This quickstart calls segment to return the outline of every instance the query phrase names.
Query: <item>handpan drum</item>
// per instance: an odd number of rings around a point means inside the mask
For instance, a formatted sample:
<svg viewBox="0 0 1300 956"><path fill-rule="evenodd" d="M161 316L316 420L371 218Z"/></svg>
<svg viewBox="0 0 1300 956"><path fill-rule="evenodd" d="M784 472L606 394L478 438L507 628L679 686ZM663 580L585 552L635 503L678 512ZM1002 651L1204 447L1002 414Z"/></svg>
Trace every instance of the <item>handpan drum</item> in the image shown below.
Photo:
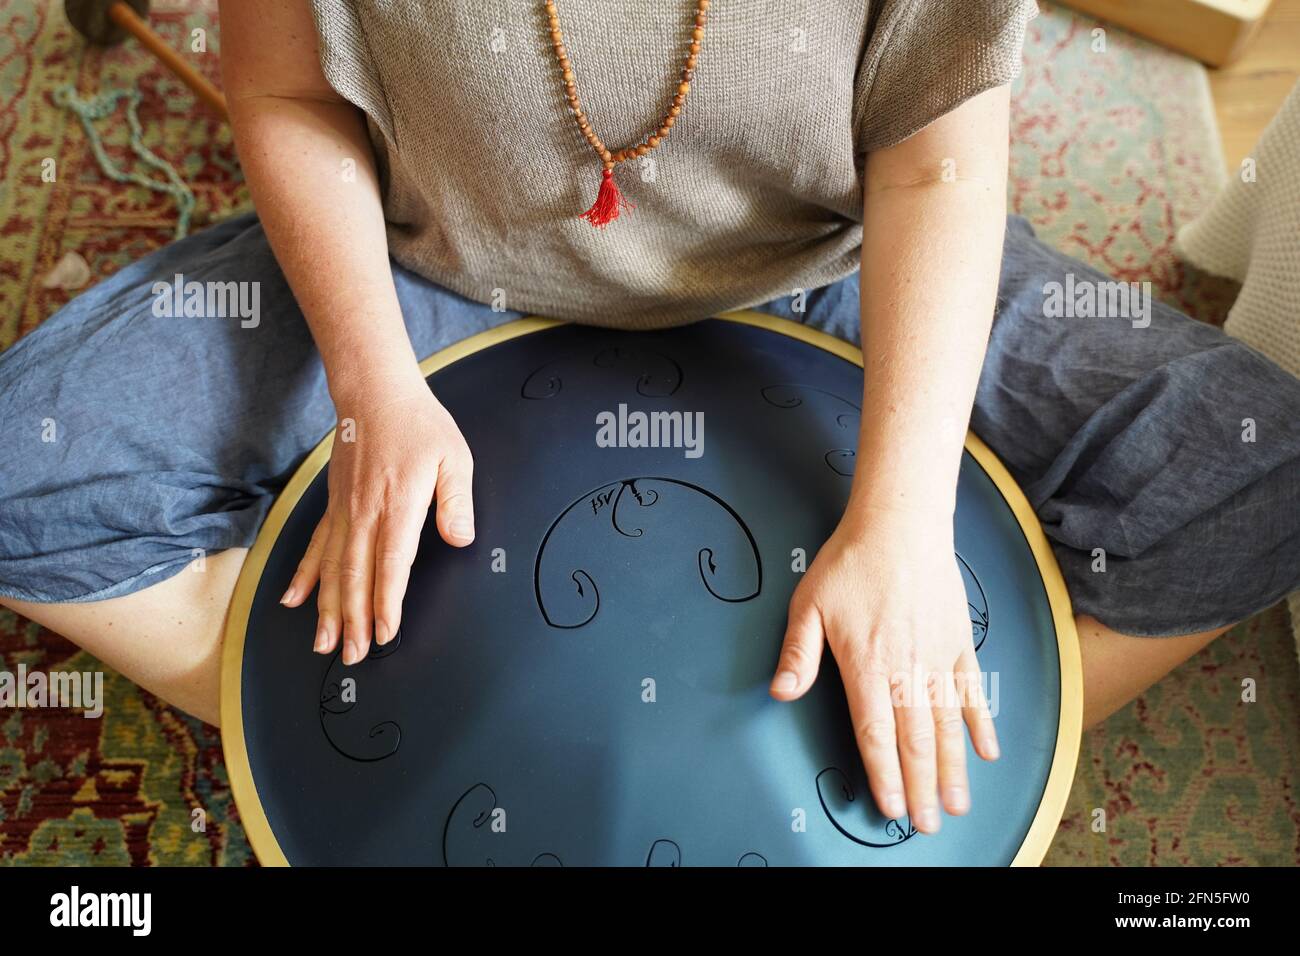
<svg viewBox="0 0 1300 956"><path fill-rule="evenodd" d="M994 764L969 756L973 809L931 837L877 812L870 797L838 674L828 653L815 687L797 703L778 703L767 694L784 634L788 601L804 568L834 528L848 498L861 413L862 373L858 349L801 325L755 313L736 313L670 331L632 334L525 318L448 347L422 364L431 387L458 423L475 457L476 541L464 550L446 546L428 521L410 578L399 636L355 667L313 653L315 600L293 610L277 603L327 504L328 438L308 457L274 506L239 578L226 635L222 689L223 741L238 811L263 864L606 865L995 865L1039 863L1061 818L1077 756L1081 725L1081 672L1069 602L1051 550L1025 498L989 449L969 435L960 471L955 544L1003 754ZM637 411L652 421L704 422L691 447L636 447Z"/></svg>

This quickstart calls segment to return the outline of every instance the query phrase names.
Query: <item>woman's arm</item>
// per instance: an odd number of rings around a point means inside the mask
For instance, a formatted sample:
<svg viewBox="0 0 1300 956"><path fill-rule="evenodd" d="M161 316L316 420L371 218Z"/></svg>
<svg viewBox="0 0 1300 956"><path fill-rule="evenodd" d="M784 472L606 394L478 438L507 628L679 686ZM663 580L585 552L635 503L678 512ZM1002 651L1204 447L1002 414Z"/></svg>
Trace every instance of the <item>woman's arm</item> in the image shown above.
<svg viewBox="0 0 1300 956"><path fill-rule="evenodd" d="M402 321L391 273L375 162L362 113L328 86L317 60L317 38L306 2L268 4L257 0L221 0L223 79L240 159L260 219L323 356L332 390L347 391L373 376L418 376L417 364ZM355 164L355 181L344 180L345 160Z"/></svg>
<svg viewBox="0 0 1300 956"><path fill-rule="evenodd" d="M867 159L861 282L861 331L866 374L863 421L854 483L847 518L860 522L864 511L888 509L953 515L959 462L995 307L1005 229L1009 98L1006 86L974 98L899 145L870 155Z"/></svg>
<svg viewBox="0 0 1300 956"><path fill-rule="evenodd" d="M953 522L961 452L995 307L1005 223L1009 95L1005 86L977 96L902 143L867 157L861 283L861 328L866 375L860 437L852 491L842 522L819 554L792 598L786 642L772 690L781 700L800 697L815 679L824 641L830 644L843 678L856 734L874 797L887 817L909 815L919 830L932 833L940 827L936 791L950 814L969 809L963 720L981 757L995 759L998 746L982 695L964 589L953 551Z"/></svg>
<svg viewBox="0 0 1300 956"><path fill-rule="evenodd" d="M365 657L372 633L381 645L396 633L409 569L436 487L439 531L449 544L466 545L473 539L470 455L456 427L425 385L406 332L392 278L376 166L362 113L331 89L319 66L315 27L306 1L221 0L223 78L241 163L264 229L319 348L339 420L355 423L338 434L329 471L329 508L283 600L292 607L303 603L319 579L317 652L331 653L343 637L345 664Z"/></svg>

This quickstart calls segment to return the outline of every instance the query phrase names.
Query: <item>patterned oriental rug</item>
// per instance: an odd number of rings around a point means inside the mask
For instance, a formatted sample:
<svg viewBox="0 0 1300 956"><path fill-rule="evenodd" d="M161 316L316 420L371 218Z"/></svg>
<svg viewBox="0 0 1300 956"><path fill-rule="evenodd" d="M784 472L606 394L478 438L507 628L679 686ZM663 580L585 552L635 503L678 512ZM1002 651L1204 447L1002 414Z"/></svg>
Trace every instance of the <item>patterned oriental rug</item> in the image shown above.
<svg viewBox="0 0 1300 956"><path fill-rule="evenodd" d="M1205 74L1198 64L1120 32L1046 3L1029 30L1025 71L1014 87L1011 204L1048 241L1126 281L1150 281L1156 294L1206 322L1221 323L1237 289L1189 271L1172 254L1174 230L1204 209L1225 176ZM1046 863L1054 865L1295 864L1300 861L1300 811L1294 798L1300 779L1300 683L1285 605L1278 605L1236 629L1099 728L1086 733L1072 799ZM139 89L145 144L176 169L195 194L192 230L220 220L249 206L228 129L137 44L93 49L64 21L62 5L42 0L0 0L0 349L10 346L77 293L41 282L70 251L85 259L91 284L172 239L178 214L173 198L104 177L77 118L54 102L54 90L72 82L84 98L113 86ZM0 863L11 865L250 865L254 861L233 805L217 733L107 671L103 718L89 719L67 710L0 710ZM63 639L0 609L0 670L96 671L103 666ZM207 52L190 58L214 83L219 81L215 0L155 1L151 24L173 47L188 49L193 30L206 30ZM133 167L123 110L98 125L113 162ZM1241 702L1242 680L1256 681L1256 702ZM54 159L55 183L41 178L46 159Z"/></svg>

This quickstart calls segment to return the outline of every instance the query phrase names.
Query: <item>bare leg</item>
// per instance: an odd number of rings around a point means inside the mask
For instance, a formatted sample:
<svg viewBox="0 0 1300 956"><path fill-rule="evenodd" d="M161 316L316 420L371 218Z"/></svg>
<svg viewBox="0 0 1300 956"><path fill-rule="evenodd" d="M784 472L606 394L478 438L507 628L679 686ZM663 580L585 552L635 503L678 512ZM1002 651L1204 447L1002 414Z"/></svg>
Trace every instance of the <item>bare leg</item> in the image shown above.
<svg viewBox="0 0 1300 956"><path fill-rule="evenodd" d="M1134 637L1113 631L1090 616L1081 615L1076 618L1082 656L1084 695L1083 727L1088 728L1104 720L1228 630L1229 626L1204 633L1162 638Z"/></svg>
<svg viewBox="0 0 1300 956"><path fill-rule="evenodd" d="M117 598L82 604L41 604L5 599L0 601L18 613L65 637L139 685L177 707L213 725L218 725L221 648L226 616L247 549L232 549L207 557L203 572L197 571L195 565L154 586Z"/></svg>

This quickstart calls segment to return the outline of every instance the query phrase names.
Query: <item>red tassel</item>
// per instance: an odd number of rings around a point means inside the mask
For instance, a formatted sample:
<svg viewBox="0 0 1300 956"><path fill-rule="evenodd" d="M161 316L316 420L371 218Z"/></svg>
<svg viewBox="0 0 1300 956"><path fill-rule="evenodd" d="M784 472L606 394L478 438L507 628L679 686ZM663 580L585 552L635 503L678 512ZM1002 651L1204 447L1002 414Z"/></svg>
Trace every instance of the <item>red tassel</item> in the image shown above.
<svg viewBox="0 0 1300 956"><path fill-rule="evenodd" d="M614 181L612 170L605 169L603 175L597 198L591 207L579 217L589 222L592 226L601 228L618 218L621 209L631 210L636 207L625 199Z"/></svg>

